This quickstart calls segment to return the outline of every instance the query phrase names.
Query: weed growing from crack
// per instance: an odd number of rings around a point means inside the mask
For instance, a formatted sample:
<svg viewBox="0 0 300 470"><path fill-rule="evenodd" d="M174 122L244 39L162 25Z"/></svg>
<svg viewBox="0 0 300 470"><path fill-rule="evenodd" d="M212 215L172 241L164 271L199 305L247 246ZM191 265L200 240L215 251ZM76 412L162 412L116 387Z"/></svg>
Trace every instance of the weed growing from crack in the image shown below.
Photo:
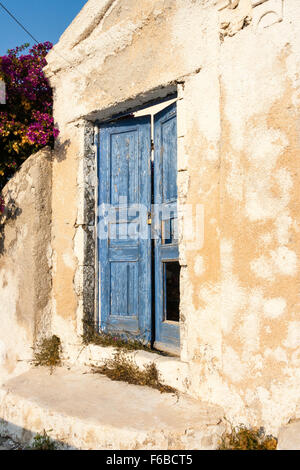
<svg viewBox="0 0 300 470"><path fill-rule="evenodd" d="M162 393L178 393L175 389L167 385L161 383L159 377L159 373L155 364L153 363L145 366L142 371L133 360L127 357L124 351L116 351L116 353L112 359L108 359L103 365L98 367L94 366L92 370L93 373L98 373L106 376L112 380L126 382L130 384L142 386L147 386L160 391Z"/></svg>
<svg viewBox="0 0 300 470"><path fill-rule="evenodd" d="M40 343L34 353L34 356L32 362L36 367L40 366L49 367L52 373L54 368L60 366L62 362L61 357L62 350L61 341L57 336L53 335L52 337L48 338L44 338Z"/></svg>
<svg viewBox="0 0 300 470"><path fill-rule="evenodd" d="M231 433L226 433L222 436L221 441L219 446L219 450L276 450L278 442L276 438L270 435L266 435L264 428L258 428L248 429L245 425L241 425L237 427L232 427Z"/></svg>
<svg viewBox="0 0 300 470"><path fill-rule="evenodd" d="M142 342L134 338L131 338L129 334L124 334L120 335L116 334L111 334L102 332L98 332L95 324L86 320L84 323L85 327L85 332L83 336L83 341L85 345L91 344L98 345L104 347L113 347L129 351L133 351L142 350L147 351L153 353L153 350Z"/></svg>
<svg viewBox="0 0 300 470"><path fill-rule="evenodd" d="M42 451L51 451L56 450L56 446L54 441L50 438L45 430L44 430L43 434L37 434L34 439L31 449L33 450Z"/></svg>

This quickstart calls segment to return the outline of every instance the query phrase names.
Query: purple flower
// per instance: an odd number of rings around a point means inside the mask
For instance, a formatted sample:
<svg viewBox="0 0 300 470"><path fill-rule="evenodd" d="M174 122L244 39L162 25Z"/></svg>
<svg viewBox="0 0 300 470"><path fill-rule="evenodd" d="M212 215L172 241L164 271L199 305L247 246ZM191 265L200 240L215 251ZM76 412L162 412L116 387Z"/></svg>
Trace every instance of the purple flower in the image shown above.
<svg viewBox="0 0 300 470"><path fill-rule="evenodd" d="M0 57L0 79L5 82L7 99L5 105L0 107L0 189L24 160L34 152L46 145L52 145L59 134L59 130L55 127L52 115L53 103L52 90L42 69L46 64L46 55L52 47L51 42L39 43L28 50L28 44L8 51L6 55Z"/></svg>
<svg viewBox="0 0 300 470"><path fill-rule="evenodd" d="M0 214L1 216L4 212L5 207L5 203L3 197L0 196Z"/></svg>

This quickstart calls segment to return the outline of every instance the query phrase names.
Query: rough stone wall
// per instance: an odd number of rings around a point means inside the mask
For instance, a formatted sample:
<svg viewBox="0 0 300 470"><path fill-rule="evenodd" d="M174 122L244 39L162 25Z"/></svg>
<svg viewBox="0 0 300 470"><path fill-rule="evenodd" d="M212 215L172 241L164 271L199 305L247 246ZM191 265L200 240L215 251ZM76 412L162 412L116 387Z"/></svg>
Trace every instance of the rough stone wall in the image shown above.
<svg viewBox="0 0 300 470"><path fill-rule="evenodd" d="M51 330L51 244L51 152L46 149L30 157L16 174L8 183L3 191L6 208L5 215L0 218L0 318L1 322L0 335L0 383L6 380L9 376L16 375L27 369L32 358L32 346L45 334L49 334Z"/></svg>
<svg viewBox="0 0 300 470"><path fill-rule="evenodd" d="M158 93L164 95L167 91L160 90L155 93L157 89L180 81L180 77L197 72L202 65L213 62L218 47L219 37L216 28L218 20L218 12L215 7L209 8L213 0L144 0L138 2L134 0L90 0L48 56L46 71L56 92L55 116L60 125L87 117L91 120L109 118L116 110L121 111L145 102L146 99L151 99L151 90L155 99ZM65 105L72 102L72 106Z"/></svg>
<svg viewBox="0 0 300 470"><path fill-rule="evenodd" d="M102 120L178 89L178 179L180 207L202 205L204 209L204 245L192 247L181 232L180 261L182 266L181 299L181 360L187 364L189 371L185 381L188 392L197 397L223 406L232 422L265 426L274 433L282 423L299 414L299 243L299 47L300 9L298 0L232 0L224 1L208 0L108 1L90 0L56 47L49 55L47 71L55 91L55 117L62 131L53 168L53 237L54 267L53 314L55 330L63 339L71 356L80 343L85 300L86 277L91 280L96 267L93 263L94 251L87 259L87 234L95 234L94 222L85 216L85 193L90 178L91 188L88 200L92 200L95 176L92 121Z"/></svg>
<svg viewBox="0 0 300 470"><path fill-rule="evenodd" d="M226 36L233 36L244 28L250 25L256 29L263 29L283 21L285 9L285 2L290 0L216 0L217 7L219 12L220 28L220 39L223 41Z"/></svg>

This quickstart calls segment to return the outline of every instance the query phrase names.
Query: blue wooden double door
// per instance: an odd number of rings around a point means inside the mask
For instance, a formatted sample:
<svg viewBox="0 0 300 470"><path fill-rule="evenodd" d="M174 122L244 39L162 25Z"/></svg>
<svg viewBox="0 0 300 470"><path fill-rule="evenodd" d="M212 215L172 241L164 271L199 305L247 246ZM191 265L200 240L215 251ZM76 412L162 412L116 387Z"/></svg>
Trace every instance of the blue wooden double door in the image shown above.
<svg viewBox="0 0 300 470"><path fill-rule="evenodd" d="M108 333L122 335L129 339L135 339L161 350L177 353L180 345L179 322L179 312L180 274L177 227L177 116L175 103L154 116L154 120L149 116L124 118L101 126L99 144L99 218L98 222L99 256L99 317L101 330Z"/></svg>

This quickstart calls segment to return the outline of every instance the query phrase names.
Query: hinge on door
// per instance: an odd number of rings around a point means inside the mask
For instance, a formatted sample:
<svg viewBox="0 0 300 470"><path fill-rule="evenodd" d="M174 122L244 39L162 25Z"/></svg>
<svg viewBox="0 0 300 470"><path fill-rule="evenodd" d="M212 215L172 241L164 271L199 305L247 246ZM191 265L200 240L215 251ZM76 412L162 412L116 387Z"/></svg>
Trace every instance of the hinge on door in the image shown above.
<svg viewBox="0 0 300 470"><path fill-rule="evenodd" d="M152 225L152 214L150 210L148 213L148 222L147 220L148 225Z"/></svg>
<svg viewBox="0 0 300 470"><path fill-rule="evenodd" d="M151 151L155 150L154 149L154 142L152 138L151 140Z"/></svg>

